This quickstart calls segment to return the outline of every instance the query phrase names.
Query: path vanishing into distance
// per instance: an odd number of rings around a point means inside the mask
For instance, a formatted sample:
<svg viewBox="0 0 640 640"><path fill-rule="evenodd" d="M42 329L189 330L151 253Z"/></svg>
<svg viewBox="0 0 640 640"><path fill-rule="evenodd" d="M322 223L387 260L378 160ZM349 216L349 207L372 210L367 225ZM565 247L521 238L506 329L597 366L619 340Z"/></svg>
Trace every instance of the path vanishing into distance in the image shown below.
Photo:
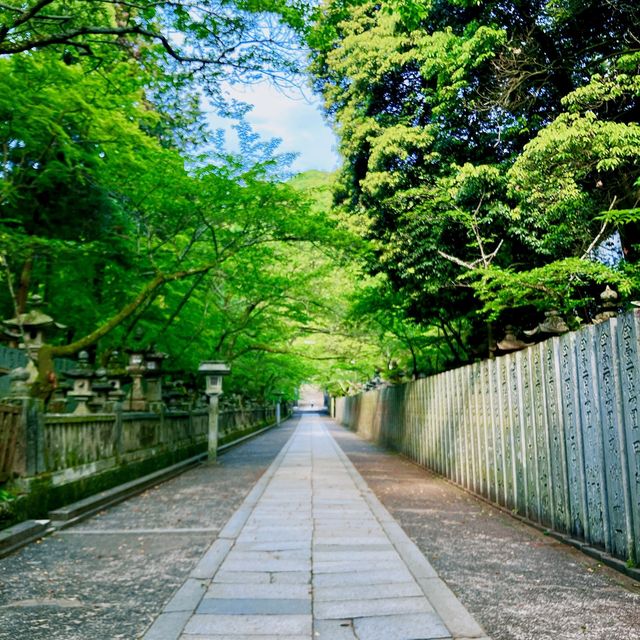
<svg viewBox="0 0 640 640"><path fill-rule="evenodd" d="M640 585L473 497L430 472L362 440L319 414L300 414L279 427L231 450L214 465L200 466L66 530L62 530L0 561L0 639L61 640L101 639L188 640L222 639L296 640L317 638L330 640L541 639L637 640L640 636Z"/></svg>

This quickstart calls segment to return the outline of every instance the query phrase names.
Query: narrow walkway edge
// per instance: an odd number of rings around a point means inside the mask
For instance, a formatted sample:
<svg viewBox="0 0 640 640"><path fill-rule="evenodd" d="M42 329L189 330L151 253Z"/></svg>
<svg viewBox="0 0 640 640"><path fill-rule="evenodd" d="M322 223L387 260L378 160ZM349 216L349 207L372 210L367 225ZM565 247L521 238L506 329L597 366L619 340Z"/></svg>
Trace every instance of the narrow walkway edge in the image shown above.
<svg viewBox="0 0 640 640"><path fill-rule="evenodd" d="M302 418L296 431L229 521L186 580L144 635L144 640L303 640L318 639L335 640L489 640L487 635L440 578L419 550L379 501L325 427L329 419L311 414Z"/></svg>

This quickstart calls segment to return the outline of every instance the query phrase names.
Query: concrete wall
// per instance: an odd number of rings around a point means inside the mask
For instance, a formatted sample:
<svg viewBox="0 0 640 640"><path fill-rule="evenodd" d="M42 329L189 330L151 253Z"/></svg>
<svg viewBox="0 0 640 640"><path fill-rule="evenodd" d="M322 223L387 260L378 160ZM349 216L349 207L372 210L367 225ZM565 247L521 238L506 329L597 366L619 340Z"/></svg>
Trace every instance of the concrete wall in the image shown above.
<svg viewBox="0 0 640 640"><path fill-rule="evenodd" d="M549 528L587 541L616 557L633 562L640 560L640 422L639 418L640 364L640 312L636 312L547 341L516 353L464 367L401 386L385 388L356 396L335 399L336 419L369 439L394 449L473 492Z"/></svg>

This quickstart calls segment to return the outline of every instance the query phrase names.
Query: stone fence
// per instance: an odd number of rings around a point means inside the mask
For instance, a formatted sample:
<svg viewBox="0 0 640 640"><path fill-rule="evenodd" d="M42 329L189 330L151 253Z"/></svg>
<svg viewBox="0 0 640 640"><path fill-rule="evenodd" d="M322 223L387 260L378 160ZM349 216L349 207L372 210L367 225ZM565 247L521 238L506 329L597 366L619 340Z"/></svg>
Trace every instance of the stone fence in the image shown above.
<svg viewBox="0 0 640 640"><path fill-rule="evenodd" d="M221 409L219 413L219 423L218 427L220 444L223 445L231 441L247 430L266 425L276 423L276 405L270 405L262 406L258 405L254 405L249 407L238 407L231 409ZM285 404L284 409L284 413L288 412Z"/></svg>
<svg viewBox="0 0 640 640"><path fill-rule="evenodd" d="M225 445L276 422L274 406L255 406L240 408L224 408L213 416L208 407L185 410L163 409L156 413L122 411L120 404L115 412L84 415L43 413L41 402L35 399L0 402L0 483L19 499L11 503L0 503L0 528L27 518L44 517L47 511L166 467L207 453L211 435L212 419L216 420L219 446Z"/></svg>
<svg viewBox="0 0 640 640"><path fill-rule="evenodd" d="M48 414L44 416L44 427L41 442L41 451L38 451L36 472L50 474L55 485L74 481L114 467L156 457L168 452L187 452L191 450L204 449L208 436L208 413L206 409L189 412L178 412L154 414L117 412L113 414L80 416Z"/></svg>
<svg viewBox="0 0 640 640"><path fill-rule="evenodd" d="M585 542L633 565L640 561L640 425L639 406L640 376L640 311L536 344L521 351L399 386L379 389L355 396L334 399L334 415L341 423L372 440L396 450L475 493L548 528Z"/></svg>

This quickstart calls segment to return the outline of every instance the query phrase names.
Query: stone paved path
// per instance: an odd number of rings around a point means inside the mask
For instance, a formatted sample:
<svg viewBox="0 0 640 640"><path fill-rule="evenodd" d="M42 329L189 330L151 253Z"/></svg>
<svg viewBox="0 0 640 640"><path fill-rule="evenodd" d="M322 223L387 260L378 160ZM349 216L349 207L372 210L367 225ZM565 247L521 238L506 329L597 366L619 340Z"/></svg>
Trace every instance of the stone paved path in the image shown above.
<svg viewBox="0 0 640 640"><path fill-rule="evenodd" d="M327 431L328 419L311 415L302 419L294 435L227 524L145 635L143 640L277 640L425 640L488 637L442 581L424 557L374 495Z"/></svg>

